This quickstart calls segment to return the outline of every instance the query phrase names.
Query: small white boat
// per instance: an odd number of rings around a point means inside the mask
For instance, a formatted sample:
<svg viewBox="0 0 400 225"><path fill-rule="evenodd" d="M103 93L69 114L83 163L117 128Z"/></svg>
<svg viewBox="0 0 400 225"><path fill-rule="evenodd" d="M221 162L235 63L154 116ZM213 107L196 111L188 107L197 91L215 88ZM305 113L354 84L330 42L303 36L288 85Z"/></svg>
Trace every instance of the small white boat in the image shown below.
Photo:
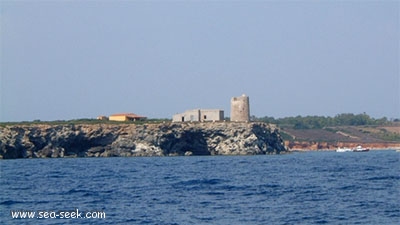
<svg viewBox="0 0 400 225"><path fill-rule="evenodd" d="M357 147L352 149L353 152L365 152L370 150L368 148L364 148L361 146L357 146Z"/></svg>
<svg viewBox="0 0 400 225"><path fill-rule="evenodd" d="M342 148L338 147L336 150L336 152L352 152L353 150L349 148L344 148L346 147Z"/></svg>

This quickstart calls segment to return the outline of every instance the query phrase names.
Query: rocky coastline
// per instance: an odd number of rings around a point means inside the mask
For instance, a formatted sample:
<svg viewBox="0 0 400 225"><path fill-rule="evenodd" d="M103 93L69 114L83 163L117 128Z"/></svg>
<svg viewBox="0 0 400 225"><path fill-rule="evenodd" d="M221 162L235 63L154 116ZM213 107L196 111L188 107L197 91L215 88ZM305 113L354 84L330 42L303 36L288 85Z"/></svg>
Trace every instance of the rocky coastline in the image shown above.
<svg viewBox="0 0 400 225"><path fill-rule="evenodd" d="M9 125L0 127L0 159L79 157L124 157L147 156L178 156L201 155L245 155L268 154L279 154L288 152L276 126L260 122L247 123L243 122L217 122L195 123L169 123L149 124L73 124L53 125L45 124L23 125Z"/></svg>

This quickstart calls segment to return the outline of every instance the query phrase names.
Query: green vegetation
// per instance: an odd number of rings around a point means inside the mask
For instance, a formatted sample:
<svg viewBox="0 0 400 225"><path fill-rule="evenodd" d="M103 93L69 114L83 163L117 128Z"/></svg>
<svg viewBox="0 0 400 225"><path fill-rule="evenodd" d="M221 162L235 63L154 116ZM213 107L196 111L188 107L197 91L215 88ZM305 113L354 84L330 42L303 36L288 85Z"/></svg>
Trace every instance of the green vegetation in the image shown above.
<svg viewBox="0 0 400 225"><path fill-rule="evenodd" d="M301 117L303 116L292 117L288 117L277 119L270 117L265 117L257 118L253 116L253 121L259 121L276 124L282 127L288 127L296 129L321 129L326 127L345 126L367 126L365 125L374 126L390 125L389 124L393 123L385 117L379 119L375 119L366 114L360 114L344 113L334 116L336 117L313 116L309 116ZM393 122L399 121L396 118Z"/></svg>
<svg viewBox="0 0 400 225"><path fill-rule="evenodd" d="M392 132L388 132L386 129L385 131L383 131L377 134L378 137L383 140L388 141L400 141L400 134Z"/></svg>
<svg viewBox="0 0 400 225"><path fill-rule="evenodd" d="M171 120L169 119L149 119L142 121L118 121L100 120L96 119L82 118L84 119L64 120L46 121L36 120L32 121L12 122L4 122L0 123L0 126L21 125L70 125L89 124L144 124L153 123L157 124L158 123L171 122Z"/></svg>
<svg viewBox="0 0 400 225"><path fill-rule="evenodd" d="M385 117L378 119L373 118L366 114L360 114L345 113L334 116L336 117L312 116L301 116L280 118L276 119L268 116L258 118L252 115L251 121L256 121L276 124L283 128L289 128L302 130L307 129L324 129L333 132L338 131L333 127L342 126L383 126L398 123L399 119L389 120ZM155 118L142 121L125 121L121 122L117 121L100 120L87 118L82 119L66 120L46 121L36 120L32 121L12 122L4 122L0 123L0 126L11 125L27 125L44 124L53 125L76 124L133 124L156 123L160 123L171 122L171 119L161 118L162 119ZM224 118L229 122L229 117ZM382 133L388 133L383 131L382 131Z"/></svg>

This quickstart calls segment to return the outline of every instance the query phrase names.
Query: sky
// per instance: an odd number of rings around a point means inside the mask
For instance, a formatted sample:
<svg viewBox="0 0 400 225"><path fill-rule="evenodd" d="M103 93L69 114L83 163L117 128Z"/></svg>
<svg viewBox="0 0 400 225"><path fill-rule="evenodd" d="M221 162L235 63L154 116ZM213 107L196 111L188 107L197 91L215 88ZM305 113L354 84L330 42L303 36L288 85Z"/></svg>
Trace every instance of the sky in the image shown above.
<svg viewBox="0 0 400 225"><path fill-rule="evenodd" d="M250 114L258 117L271 116L277 118L302 115L334 116L341 113L366 113L375 118L400 118L400 75L399 71L400 53L400 1L371 1L180 1L18 1L0 0L0 122L40 120L44 121L89 118L123 112L131 112L151 118L172 118L173 114L192 109L223 109L226 117L230 117L230 99L245 94L250 98Z"/></svg>

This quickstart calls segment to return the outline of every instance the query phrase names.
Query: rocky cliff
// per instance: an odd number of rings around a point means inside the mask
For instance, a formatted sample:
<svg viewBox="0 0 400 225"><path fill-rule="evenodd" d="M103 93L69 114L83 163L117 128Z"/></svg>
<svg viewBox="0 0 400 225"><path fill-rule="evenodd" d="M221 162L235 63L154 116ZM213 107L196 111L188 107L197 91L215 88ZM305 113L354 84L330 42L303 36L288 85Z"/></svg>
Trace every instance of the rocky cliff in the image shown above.
<svg viewBox="0 0 400 225"><path fill-rule="evenodd" d="M275 126L263 123L241 123L220 122L216 123L173 123L137 125L133 124L80 124L58 125L17 125L0 127L0 158L6 159L19 158L65 157L88 157L135 156L164 156L187 155L242 155L265 154L278 154L286 151L278 130Z"/></svg>

